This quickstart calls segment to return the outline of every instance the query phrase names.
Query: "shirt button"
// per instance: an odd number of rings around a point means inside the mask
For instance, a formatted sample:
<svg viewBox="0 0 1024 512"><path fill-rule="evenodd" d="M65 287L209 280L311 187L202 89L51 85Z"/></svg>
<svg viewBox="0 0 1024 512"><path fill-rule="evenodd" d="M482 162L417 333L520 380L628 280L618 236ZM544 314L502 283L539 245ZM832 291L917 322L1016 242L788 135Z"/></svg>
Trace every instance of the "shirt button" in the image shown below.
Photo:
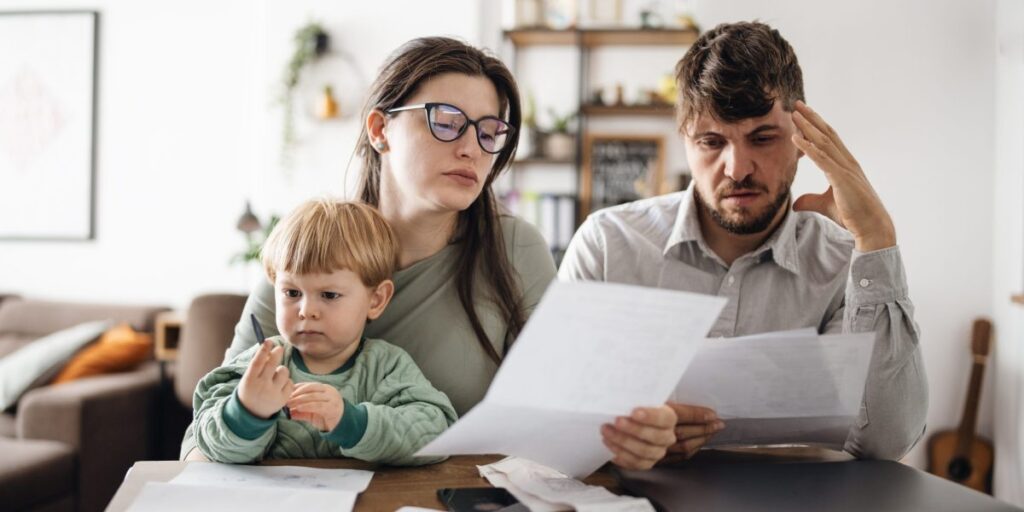
<svg viewBox="0 0 1024 512"><path fill-rule="evenodd" d="M871 283L872 282L868 279L861 279L859 282L860 286L865 288L869 286Z"/></svg>
<svg viewBox="0 0 1024 512"><path fill-rule="evenodd" d="M733 276L729 276L728 279L728 284L731 285L734 283L735 279L735 277Z"/></svg>

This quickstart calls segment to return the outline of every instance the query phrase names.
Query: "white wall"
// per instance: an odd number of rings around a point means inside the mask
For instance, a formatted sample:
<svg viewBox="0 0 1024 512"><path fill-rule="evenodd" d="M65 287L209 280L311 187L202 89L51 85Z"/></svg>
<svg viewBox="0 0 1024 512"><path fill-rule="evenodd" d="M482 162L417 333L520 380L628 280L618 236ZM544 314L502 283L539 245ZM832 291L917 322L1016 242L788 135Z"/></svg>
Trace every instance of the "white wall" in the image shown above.
<svg viewBox="0 0 1024 512"><path fill-rule="evenodd" d="M993 483L997 497L1024 507L1024 314L1024 306L1009 303L1009 295L1024 293L1024 198L1024 3L1017 0L998 0L997 6L998 57L996 75L996 152L994 214L994 247L992 258L994 272L993 293L996 356L994 365L995 387L994 400L997 404L994 421L996 457L996 471Z"/></svg>
<svg viewBox="0 0 1024 512"><path fill-rule="evenodd" d="M450 33L471 41L495 41L496 11L471 0L449 0L441 10L433 2L401 1L350 2L218 1L141 2L128 0L62 1L0 0L0 10L93 7L101 11L97 241L86 243L39 243L0 241L0 289L42 297L169 303L182 308L194 294L214 290L244 291L255 277L225 263L243 244L233 225L248 196L259 213L283 212L307 195L338 191L358 127L352 117L320 126L303 117L298 125L306 147L290 172L279 169L280 113L272 104L294 30L308 19L324 19L335 43L355 57L355 68L337 56L324 65L347 82L371 78L386 54L412 36ZM995 174L995 4L993 0L814 2L809 0L705 2L696 3L697 18L706 28L723 21L759 19L777 26L794 46L804 68L808 100L836 128L859 159L895 219L920 326L931 389L930 429L949 428L958 422L968 373L967 345L971 320L998 307L997 333L1020 333L1002 307L1009 289L1020 287L1020 194L1020 175ZM824 180L810 162L803 163L795 186L798 192L824 190ZM991 389L985 389L980 432L991 436ZM362 92L343 91L343 110L352 113ZM916 465L923 465L921 446L909 458ZM1001 163L1017 154L1008 149Z"/></svg>
<svg viewBox="0 0 1024 512"><path fill-rule="evenodd" d="M310 20L322 20L333 37L332 44L354 56L355 66L335 55L323 67L336 71L335 84L357 84L360 76L371 80L386 55L411 37L433 34L454 35L474 43L479 37L479 7L474 0L448 0L446 9L415 0L362 2L271 1L232 0L163 2L122 0L66 1L0 0L0 10L93 9L100 11L97 187L97 240L83 243L0 241L0 290L41 297L106 301L142 301L184 307L194 295L207 291L246 291L259 272L226 264L231 256L243 248L243 238L233 227L248 197L261 217L271 212L284 213L306 196L341 192L343 173L359 129L352 117L313 127L308 114L299 115L298 126L305 150L287 173L279 167L281 112L274 103L295 30ZM365 85L340 91L343 113L355 113L362 101ZM311 86L300 93L305 101L312 101Z"/></svg>

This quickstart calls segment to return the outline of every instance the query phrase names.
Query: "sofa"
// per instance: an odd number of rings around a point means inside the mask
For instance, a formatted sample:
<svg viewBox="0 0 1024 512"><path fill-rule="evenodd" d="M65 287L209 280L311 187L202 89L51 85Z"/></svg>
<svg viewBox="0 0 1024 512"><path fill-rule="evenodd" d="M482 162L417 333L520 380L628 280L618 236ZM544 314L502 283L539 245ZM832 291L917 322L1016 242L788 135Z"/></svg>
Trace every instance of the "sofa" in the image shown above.
<svg viewBox="0 0 1024 512"><path fill-rule="evenodd" d="M42 385L23 394L13 410L0 413L0 509L7 511L99 511L105 508L134 461L154 458L160 419L159 403L161 384L160 369L155 361L147 361L130 371L86 378L58 385ZM106 305L35 300L6 296L0 300L0 358L47 335L86 322L105 319L130 323L135 330L152 331L156 315L168 309L160 306Z"/></svg>

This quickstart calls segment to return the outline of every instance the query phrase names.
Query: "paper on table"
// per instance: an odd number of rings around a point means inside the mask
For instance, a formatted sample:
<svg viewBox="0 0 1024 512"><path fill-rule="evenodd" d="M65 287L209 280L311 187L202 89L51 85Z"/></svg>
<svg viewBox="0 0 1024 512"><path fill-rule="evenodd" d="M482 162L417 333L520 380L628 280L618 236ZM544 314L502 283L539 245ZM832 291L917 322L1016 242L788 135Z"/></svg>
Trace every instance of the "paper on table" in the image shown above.
<svg viewBox="0 0 1024 512"><path fill-rule="evenodd" d="M306 489L297 492L294 488L270 488L248 487L241 493L235 487L217 486L189 485L159 482L147 482L128 509L131 512L179 512L183 511L196 512L206 511L221 512L228 510L244 510L248 512L278 512L290 510L333 510L344 511L353 509L357 496L355 492L340 490Z"/></svg>
<svg viewBox="0 0 1024 512"><path fill-rule="evenodd" d="M215 486L225 486L237 488L257 488L276 487L340 490L362 493L368 486L374 474L370 471L347 469L329 469L292 466L265 466L235 465L215 463L192 462L186 465L185 469L170 482L176 484Z"/></svg>
<svg viewBox="0 0 1024 512"><path fill-rule="evenodd" d="M484 400L437 439L419 451L417 455L437 455L503 453L538 461L571 476L586 476L612 456L600 439L599 426L620 415L628 415L636 406L655 406L666 401L700 342L724 306L725 299L689 293L606 283L585 282L577 283L554 282L550 287L500 368Z"/></svg>
<svg viewBox="0 0 1024 512"><path fill-rule="evenodd" d="M769 333L745 338L705 340L679 383L672 398L678 402L709 407L725 420L726 429L715 435L706 446L718 446L730 444L768 444L796 442L842 445L848 430L859 411L874 342L874 333L810 336L805 333Z"/></svg>
<svg viewBox="0 0 1024 512"><path fill-rule="evenodd" d="M591 486L544 466L531 461L515 457L509 457L498 462L477 468L494 486L498 482L507 481L509 491L533 511L567 510L558 505L566 505L578 511L634 512L654 512L654 508L647 499L627 496L617 496L601 486Z"/></svg>

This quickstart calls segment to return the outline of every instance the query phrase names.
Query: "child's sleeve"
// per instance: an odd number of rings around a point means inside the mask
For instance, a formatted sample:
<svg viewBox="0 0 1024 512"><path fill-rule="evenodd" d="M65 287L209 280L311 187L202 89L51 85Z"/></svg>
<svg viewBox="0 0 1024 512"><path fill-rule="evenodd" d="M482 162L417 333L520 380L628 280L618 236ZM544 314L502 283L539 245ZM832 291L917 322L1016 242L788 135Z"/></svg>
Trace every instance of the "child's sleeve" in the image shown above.
<svg viewBox="0 0 1024 512"><path fill-rule="evenodd" d="M340 445L342 455L369 461L395 465L419 465L440 462L445 457L413 457L414 453L439 435L457 419L457 414L446 395L433 387L406 352L398 350L395 357L386 362L389 368L367 402L356 404L345 401L345 411L339 426L325 436Z"/></svg>
<svg viewBox="0 0 1024 512"><path fill-rule="evenodd" d="M204 455L212 461L230 463L248 463L262 459L276 435L276 416L269 419L258 418L247 411L238 399L237 390L241 377L258 347L258 345L237 356L230 364L211 371L198 384L193 398L194 418L193 423L196 445Z"/></svg>

